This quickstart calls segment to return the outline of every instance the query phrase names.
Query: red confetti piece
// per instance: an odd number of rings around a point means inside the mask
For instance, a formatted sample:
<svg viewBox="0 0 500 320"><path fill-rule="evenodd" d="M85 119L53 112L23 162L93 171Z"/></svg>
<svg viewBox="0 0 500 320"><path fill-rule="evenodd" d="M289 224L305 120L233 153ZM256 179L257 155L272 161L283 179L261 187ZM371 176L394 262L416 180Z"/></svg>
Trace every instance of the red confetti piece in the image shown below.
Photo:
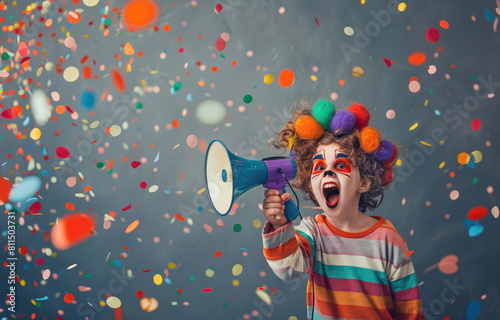
<svg viewBox="0 0 500 320"><path fill-rule="evenodd" d="M224 49L226 45L226 41L221 38L218 38L215 43L215 46L218 51L220 51L224 50Z"/></svg>
<svg viewBox="0 0 500 320"><path fill-rule="evenodd" d="M395 63L395 62L388 59L384 57L383 56L383 60L387 67L391 67L391 64L394 63Z"/></svg>
<svg viewBox="0 0 500 320"><path fill-rule="evenodd" d="M131 204L128 205L128 206L122 209L122 212L130 209L131 208Z"/></svg>
<svg viewBox="0 0 500 320"><path fill-rule="evenodd" d="M34 214L38 213L41 208L41 206L40 202L36 201L38 202L36 202L30 205L29 210L30 210L32 214Z"/></svg>
<svg viewBox="0 0 500 320"><path fill-rule="evenodd" d="M318 26L321 26L321 24L319 23L317 18L315 16L315 21Z"/></svg>
<svg viewBox="0 0 500 320"><path fill-rule="evenodd" d="M178 128L179 127L179 123L178 120L174 120L172 124L174 128Z"/></svg>
<svg viewBox="0 0 500 320"><path fill-rule="evenodd" d="M423 64L426 60L426 56L424 53L420 52L414 52L408 57L408 61L411 65L418 66Z"/></svg>
<svg viewBox="0 0 500 320"><path fill-rule="evenodd" d="M425 36L428 42L435 43L439 40L440 36L440 32L435 28L429 28L427 31Z"/></svg>
<svg viewBox="0 0 500 320"><path fill-rule="evenodd" d="M222 251L217 251L214 255L215 258L218 258L222 256Z"/></svg>
<svg viewBox="0 0 500 320"><path fill-rule="evenodd" d="M73 294L69 293L66 293L64 296L64 301L68 304L72 303L74 301L74 297Z"/></svg>
<svg viewBox="0 0 500 320"><path fill-rule="evenodd" d="M136 295L140 300L143 296L143 292L140 290L139 289L136 293Z"/></svg>
<svg viewBox="0 0 500 320"><path fill-rule="evenodd" d="M216 6L216 8L215 8L217 13L221 12L223 8L223 7L219 2Z"/></svg>
<svg viewBox="0 0 500 320"><path fill-rule="evenodd" d="M480 220L487 216L488 212L488 210L487 208L482 206L477 206L479 207L475 207L470 210L469 211L467 215L468 219L473 221L478 220Z"/></svg>
<svg viewBox="0 0 500 320"><path fill-rule="evenodd" d="M413 254L414 251L412 250L408 252L405 256L406 257L407 257Z"/></svg>
<svg viewBox="0 0 500 320"><path fill-rule="evenodd" d="M180 293L183 293L183 290L182 289L178 289L179 294Z"/></svg>
<svg viewBox="0 0 500 320"><path fill-rule="evenodd" d="M146 269L148 270L143 270L143 273L146 273L152 271L152 269Z"/></svg>
<svg viewBox="0 0 500 320"><path fill-rule="evenodd" d="M3 118L10 120L15 119L19 114L13 108L9 108L2 111L1 116Z"/></svg>
<svg viewBox="0 0 500 320"><path fill-rule="evenodd" d="M20 248L20 252L22 255L26 255L28 252L28 250L26 246L24 246Z"/></svg>
<svg viewBox="0 0 500 320"><path fill-rule="evenodd" d="M258 287L257 290L265 290L265 288L263 287Z"/></svg>
<svg viewBox="0 0 500 320"><path fill-rule="evenodd" d="M474 119L472 122L471 126L472 130L477 131L480 129L482 124L480 119Z"/></svg>
<svg viewBox="0 0 500 320"><path fill-rule="evenodd" d="M112 82L116 90L120 92L121 93L125 93L127 90L127 85L125 79L123 75L119 69L115 67L112 67L110 73Z"/></svg>
<svg viewBox="0 0 500 320"><path fill-rule="evenodd" d="M145 189L147 187L147 183L144 181L143 180L140 184L140 188Z"/></svg>
<svg viewBox="0 0 500 320"><path fill-rule="evenodd" d="M202 292L212 292L212 289L210 288L206 288L202 289Z"/></svg>
<svg viewBox="0 0 500 320"><path fill-rule="evenodd" d="M43 265L44 261L43 258L38 258L36 261L37 264L39 265Z"/></svg>
<svg viewBox="0 0 500 320"><path fill-rule="evenodd" d="M57 156L64 159L69 158L71 154L69 150L67 148L60 146L56 148L56 156Z"/></svg>
<svg viewBox="0 0 500 320"><path fill-rule="evenodd" d="M185 218L180 215L177 213L175 213L175 218L179 220L180 221L185 221Z"/></svg>
<svg viewBox="0 0 500 320"><path fill-rule="evenodd" d="M133 161L131 164L132 168L134 168L134 169L140 166L142 163L138 161Z"/></svg>

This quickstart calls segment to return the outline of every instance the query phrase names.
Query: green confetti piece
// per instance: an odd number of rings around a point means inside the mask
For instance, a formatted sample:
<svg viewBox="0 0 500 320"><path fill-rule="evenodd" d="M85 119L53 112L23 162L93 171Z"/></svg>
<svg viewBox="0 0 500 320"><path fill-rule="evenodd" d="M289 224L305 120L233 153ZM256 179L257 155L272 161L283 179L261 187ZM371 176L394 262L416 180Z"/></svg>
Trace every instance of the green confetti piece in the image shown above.
<svg viewBox="0 0 500 320"><path fill-rule="evenodd" d="M3 60L7 60L11 57L10 56L7 52L3 52L2 54L2 58Z"/></svg>
<svg viewBox="0 0 500 320"><path fill-rule="evenodd" d="M472 76L471 75L470 79L475 80L477 80L477 78Z"/></svg>
<svg viewBox="0 0 500 320"><path fill-rule="evenodd" d="M190 276L190 281L195 281L195 276Z"/></svg>
<svg viewBox="0 0 500 320"><path fill-rule="evenodd" d="M84 276L83 274L84 278L91 278L91 275L89 274L84 274Z"/></svg>
<svg viewBox="0 0 500 320"><path fill-rule="evenodd" d="M472 184L476 184L478 182L478 178L476 177L472 180Z"/></svg>
<svg viewBox="0 0 500 320"><path fill-rule="evenodd" d="M112 21L112 19L111 18L107 18L105 21L105 25L109 27L111 25Z"/></svg>
<svg viewBox="0 0 500 320"><path fill-rule="evenodd" d="M253 99L251 95L245 95L243 99L243 100L245 103L249 103L252 102Z"/></svg>
<svg viewBox="0 0 500 320"><path fill-rule="evenodd" d="M178 83L175 83L173 87L175 91L177 91L182 87L182 83L180 82L176 82Z"/></svg>
<svg viewBox="0 0 500 320"><path fill-rule="evenodd" d="M139 102L139 103L136 104L136 108L138 109L142 109L143 108L143 104Z"/></svg>
<svg viewBox="0 0 500 320"><path fill-rule="evenodd" d="M222 58L226 58L225 57L223 54L220 54L221 59Z"/></svg>
<svg viewBox="0 0 500 320"><path fill-rule="evenodd" d="M241 225L237 223L237 225L236 223L233 227L234 232L238 233L239 232L242 230L242 226Z"/></svg>
<svg viewBox="0 0 500 320"><path fill-rule="evenodd" d="M104 163L100 162L99 162L96 164L97 168L101 169L104 165Z"/></svg>
<svg viewBox="0 0 500 320"><path fill-rule="evenodd" d="M433 94L432 89L429 89L431 96Z"/></svg>

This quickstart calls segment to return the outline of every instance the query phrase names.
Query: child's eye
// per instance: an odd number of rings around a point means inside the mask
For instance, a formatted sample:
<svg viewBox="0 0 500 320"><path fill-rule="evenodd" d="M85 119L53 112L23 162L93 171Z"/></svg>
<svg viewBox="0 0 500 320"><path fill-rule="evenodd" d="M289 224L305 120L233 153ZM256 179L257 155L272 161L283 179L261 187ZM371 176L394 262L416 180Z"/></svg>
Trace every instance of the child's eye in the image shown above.
<svg viewBox="0 0 500 320"><path fill-rule="evenodd" d="M317 171L321 171L325 169L325 167L324 166L320 164L320 166L319 164L316 168Z"/></svg>
<svg viewBox="0 0 500 320"><path fill-rule="evenodd" d="M342 162L343 163L338 163L336 166L336 168L341 169L345 169L347 168L346 164Z"/></svg>

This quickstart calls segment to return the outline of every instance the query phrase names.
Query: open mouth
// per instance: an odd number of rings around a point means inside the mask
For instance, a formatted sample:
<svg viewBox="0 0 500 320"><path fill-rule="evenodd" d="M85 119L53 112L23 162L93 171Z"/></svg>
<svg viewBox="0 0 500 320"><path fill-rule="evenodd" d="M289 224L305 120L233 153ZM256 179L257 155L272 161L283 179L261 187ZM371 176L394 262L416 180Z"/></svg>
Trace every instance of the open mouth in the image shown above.
<svg viewBox="0 0 500 320"><path fill-rule="evenodd" d="M337 206L340 196L339 188L338 187L336 183L332 182L328 182L324 184L323 185L323 193L326 203L329 208L334 208Z"/></svg>

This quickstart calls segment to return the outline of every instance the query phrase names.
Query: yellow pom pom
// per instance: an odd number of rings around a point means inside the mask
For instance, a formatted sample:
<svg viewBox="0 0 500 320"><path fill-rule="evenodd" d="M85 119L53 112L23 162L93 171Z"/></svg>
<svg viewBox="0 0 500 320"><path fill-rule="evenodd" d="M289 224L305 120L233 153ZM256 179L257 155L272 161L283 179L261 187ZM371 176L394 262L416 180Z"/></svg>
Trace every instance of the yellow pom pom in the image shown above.
<svg viewBox="0 0 500 320"><path fill-rule="evenodd" d="M296 131L300 138L307 139L318 139L323 135L324 131L323 127L311 116L301 116L295 121L294 126Z"/></svg>
<svg viewBox="0 0 500 320"><path fill-rule="evenodd" d="M367 126L362 129L360 133L360 142L362 149L366 152L372 152L376 150L379 146L381 142L381 136L378 130L372 127Z"/></svg>
<svg viewBox="0 0 500 320"><path fill-rule="evenodd" d="M294 135L294 136L288 139L288 149L291 149L294 141L297 137L297 135Z"/></svg>

